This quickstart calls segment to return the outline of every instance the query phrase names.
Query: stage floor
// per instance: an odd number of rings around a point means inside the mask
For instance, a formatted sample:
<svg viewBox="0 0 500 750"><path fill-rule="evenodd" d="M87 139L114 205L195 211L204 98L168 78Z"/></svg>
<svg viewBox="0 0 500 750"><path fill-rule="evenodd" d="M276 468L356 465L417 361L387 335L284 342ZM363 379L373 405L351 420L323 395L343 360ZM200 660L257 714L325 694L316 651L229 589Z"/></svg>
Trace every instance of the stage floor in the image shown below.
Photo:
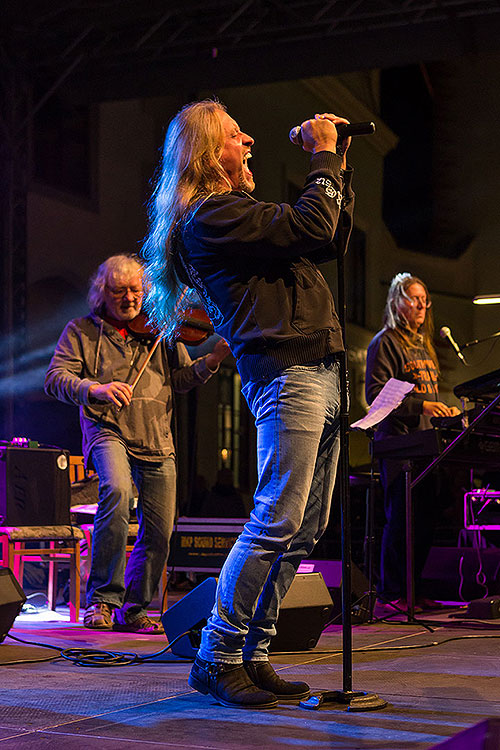
<svg viewBox="0 0 500 750"><path fill-rule="evenodd" d="M269 711L249 711L220 707L214 700L191 690L186 682L191 663L166 654L159 660L130 665L100 668L80 667L66 660L3 666L0 687L0 750L58 748L65 750L96 748L107 750L150 748L214 750L331 749L395 750L429 748L485 719L500 716L499 644L500 620L462 623L444 613L433 617L432 633L420 625L403 622L354 625L352 689L376 694L388 702L387 708L364 712L347 711L345 706L332 704L313 712L287 703ZM34 644L29 646L14 641L9 635L38 644L49 644L62 648L90 648L151 654L167 645L163 636L132 636L128 634L87 630L81 625L69 624L68 615L44 611L36 615L20 615L0 648L0 663L52 657L58 653ZM272 663L284 678L306 680L314 691L343 689L342 634L340 627L329 627L313 651L272 655Z"/></svg>

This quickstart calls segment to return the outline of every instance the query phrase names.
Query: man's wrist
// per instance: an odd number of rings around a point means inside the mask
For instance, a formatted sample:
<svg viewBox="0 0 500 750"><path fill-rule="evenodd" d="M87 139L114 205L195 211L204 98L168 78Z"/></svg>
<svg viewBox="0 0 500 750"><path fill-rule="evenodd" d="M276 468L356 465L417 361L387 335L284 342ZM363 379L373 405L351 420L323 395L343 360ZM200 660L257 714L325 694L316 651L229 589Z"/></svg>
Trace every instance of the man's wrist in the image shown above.
<svg viewBox="0 0 500 750"><path fill-rule="evenodd" d="M325 142L323 143L319 143L314 146L312 153L316 154L323 151L328 151L336 154L336 143L330 142Z"/></svg>
<svg viewBox="0 0 500 750"><path fill-rule="evenodd" d="M205 359L205 363L209 371L213 374L217 372L219 368L220 364L220 360L211 354L208 354Z"/></svg>

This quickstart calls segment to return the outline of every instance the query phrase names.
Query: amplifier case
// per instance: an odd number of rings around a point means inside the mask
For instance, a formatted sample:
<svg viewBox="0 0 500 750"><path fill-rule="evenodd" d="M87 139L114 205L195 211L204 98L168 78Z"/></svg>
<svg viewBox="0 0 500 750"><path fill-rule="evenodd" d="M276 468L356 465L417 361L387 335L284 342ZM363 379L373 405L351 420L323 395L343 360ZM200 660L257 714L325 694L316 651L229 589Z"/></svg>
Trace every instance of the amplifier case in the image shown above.
<svg viewBox="0 0 500 750"><path fill-rule="evenodd" d="M492 490L480 489L476 491L466 492L464 495L464 528L472 530L500 530L500 492Z"/></svg>
<svg viewBox="0 0 500 750"><path fill-rule="evenodd" d="M0 451L0 524L6 526L29 526L66 525L70 523L70 495L69 452L58 449L5 446Z"/></svg>

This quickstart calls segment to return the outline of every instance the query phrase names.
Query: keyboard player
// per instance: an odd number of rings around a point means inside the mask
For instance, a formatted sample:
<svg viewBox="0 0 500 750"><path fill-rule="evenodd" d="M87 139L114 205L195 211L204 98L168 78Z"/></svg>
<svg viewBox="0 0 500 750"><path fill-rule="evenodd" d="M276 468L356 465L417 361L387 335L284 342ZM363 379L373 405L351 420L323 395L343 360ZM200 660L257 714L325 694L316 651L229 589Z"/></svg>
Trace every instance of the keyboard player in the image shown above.
<svg viewBox="0 0 500 750"><path fill-rule="evenodd" d="M372 340L368 348L366 378L366 398L370 404L391 377L413 383L415 387L398 408L377 427L375 440L431 428L431 417L450 417L460 413L456 406L448 406L439 399L438 381L439 369L437 357L433 344L433 320L430 296L425 283L419 278L408 273L399 273L392 279L383 316L383 327ZM380 472L384 495L385 523L382 538L377 613L383 614L384 608L394 612L389 602L406 609L405 478L402 459L380 459ZM420 590L421 574L432 543L437 507L437 482L435 476L428 476L414 490L414 531L416 611L430 609L439 605L422 597Z"/></svg>

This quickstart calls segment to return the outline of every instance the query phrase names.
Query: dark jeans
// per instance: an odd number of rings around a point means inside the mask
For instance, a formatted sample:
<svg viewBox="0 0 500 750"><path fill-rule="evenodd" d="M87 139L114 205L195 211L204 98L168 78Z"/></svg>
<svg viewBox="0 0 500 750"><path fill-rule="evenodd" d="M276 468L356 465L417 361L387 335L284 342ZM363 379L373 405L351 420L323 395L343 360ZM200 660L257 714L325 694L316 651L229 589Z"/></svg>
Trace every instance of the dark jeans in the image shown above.
<svg viewBox="0 0 500 750"><path fill-rule="evenodd" d="M170 457L159 462L149 462L136 459L128 454L124 445L116 440L98 443L92 450L92 460L99 477L99 502L94 524L91 567L87 588L87 604L105 602L116 608L122 608L132 619L144 612L150 603L157 587L168 555L168 547L174 521L176 489L176 471L174 458ZM130 499L133 495L132 478L139 492L137 511L139 530L134 547L126 566L126 546L128 534Z"/></svg>
<svg viewBox="0 0 500 750"><path fill-rule="evenodd" d="M390 601L406 597L406 516L405 493L405 476L402 462L391 460L380 460L381 481L384 491L384 505L386 521L383 531L381 550L380 576L377 588L379 596ZM421 576L433 539L438 506L438 493L439 481L430 474L412 490L412 495L414 514L414 561L415 595L420 596ZM412 476L413 480L425 465L415 467Z"/></svg>

